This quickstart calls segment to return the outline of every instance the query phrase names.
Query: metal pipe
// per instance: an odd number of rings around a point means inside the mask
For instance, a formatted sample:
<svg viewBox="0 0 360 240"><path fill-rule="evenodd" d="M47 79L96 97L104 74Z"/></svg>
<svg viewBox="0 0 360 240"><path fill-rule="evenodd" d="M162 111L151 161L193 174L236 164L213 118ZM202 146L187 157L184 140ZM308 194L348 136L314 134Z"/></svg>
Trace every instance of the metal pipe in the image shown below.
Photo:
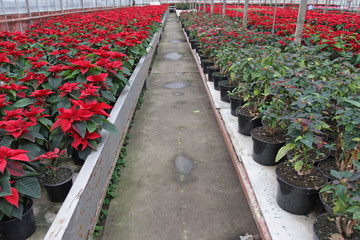
<svg viewBox="0 0 360 240"><path fill-rule="evenodd" d="M304 24L305 22L305 18L307 7L307 1L309 0L301 0L300 4L299 9L298 15L296 28L295 33L295 37L294 42L298 44L301 44L302 35L303 31Z"/></svg>
<svg viewBox="0 0 360 240"><path fill-rule="evenodd" d="M203 9L204 12L206 12L205 7L206 9L206 0L204 0Z"/></svg>
<svg viewBox="0 0 360 240"><path fill-rule="evenodd" d="M211 14L213 14L214 2L214 0L211 0L211 12L210 10Z"/></svg>
<svg viewBox="0 0 360 240"><path fill-rule="evenodd" d="M64 11L63 6L63 0L60 0L61 13L65 12Z"/></svg>
<svg viewBox="0 0 360 240"><path fill-rule="evenodd" d="M243 21L243 27L246 28L247 28L247 24L248 10L249 0L245 0L244 10Z"/></svg>
<svg viewBox="0 0 360 240"><path fill-rule="evenodd" d="M223 6L222 13L222 17L225 17L226 4L226 0L223 0Z"/></svg>
<svg viewBox="0 0 360 240"><path fill-rule="evenodd" d="M272 30L272 34L274 34L275 30L276 15L277 9L277 0L275 0L275 7L273 21Z"/></svg>

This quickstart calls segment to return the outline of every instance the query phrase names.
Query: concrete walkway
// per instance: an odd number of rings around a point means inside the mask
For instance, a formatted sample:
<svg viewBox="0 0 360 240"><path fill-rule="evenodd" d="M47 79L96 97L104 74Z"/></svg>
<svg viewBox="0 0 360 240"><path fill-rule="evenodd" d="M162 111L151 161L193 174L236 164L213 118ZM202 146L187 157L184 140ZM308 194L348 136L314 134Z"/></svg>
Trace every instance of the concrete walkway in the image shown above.
<svg viewBox="0 0 360 240"><path fill-rule="evenodd" d="M103 239L142 240L233 240L246 233L257 235L258 231L235 171L222 136L220 132L204 90L197 67L186 42L183 33L175 15L171 13L169 17L160 47L160 52L154 64L150 79L150 88L145 95L141 110L137 111L134 126L131 131L132 137L128 146L127 166L123 172L117 192L118 196L112 200L106 222Z"/></svg>

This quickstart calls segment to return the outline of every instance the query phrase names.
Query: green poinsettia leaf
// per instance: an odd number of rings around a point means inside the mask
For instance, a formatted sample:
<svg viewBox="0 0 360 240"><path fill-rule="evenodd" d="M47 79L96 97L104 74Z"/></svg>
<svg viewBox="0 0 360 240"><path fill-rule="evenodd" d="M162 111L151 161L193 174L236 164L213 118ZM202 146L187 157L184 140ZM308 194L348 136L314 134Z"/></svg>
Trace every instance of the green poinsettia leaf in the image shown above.
<svg viewBox="0 0 360 240"><path fill-rule="evenodd" d="M21 178L17 180L15 184L15 188L17 189L20 194L28 196L34 198L39 198L41 193L41 188L39 183L37 179L32 177L24 177L26 178Z"/></svg>

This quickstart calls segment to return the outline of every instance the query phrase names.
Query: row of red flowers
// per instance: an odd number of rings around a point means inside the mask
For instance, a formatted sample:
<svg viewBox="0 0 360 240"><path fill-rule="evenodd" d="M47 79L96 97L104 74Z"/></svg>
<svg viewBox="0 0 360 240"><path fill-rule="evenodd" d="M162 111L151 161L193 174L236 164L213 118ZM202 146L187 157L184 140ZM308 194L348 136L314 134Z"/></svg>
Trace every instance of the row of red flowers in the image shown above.
<svg viewBox="0 0 360 240"><path fill-rule="evenodd" d="M71 14L40 21L31 26L30 30L24 33L0 32L0 146L0 197L0 220L5 216L21 217L22 207L19 203L19 193L36 198L40 192L26 190L21 186L38 184L31 176L35 174L37 165L37 157L55 149L68 149L69 154L75 149L79 151L79 156L84 159L99 143L101 129L116 131L115 127L106 119L117 97L121 92L141 56L145 54L151 38L161 25L161 19L168 6L153 6L149 7L137 7L78 14ZM32 179L30 183L23 179Z"/></svg>
<svg viewBox="0 0 360 240"><path fill-rule="evenodd" d="M310 46L321 45L325 48L340 52L345 50L350 51L354 54L360 54L360 15L349 12L329 11L324 13L320 10L308 10L306 14L306 18L303 35L303 43ZM276 13L275 34L284 37L284 43L287 40L293 40L293 35L295 32L298 12L298 8L290 7L278 7ZM248 19L248 28L251 30L270 33L272 28L275 7L254 6L249 6ZM228 7L225 14L233 18L239 17L241 20L243 17L243 7L229 6ZM214 8L214 13L218 13L222 10L217 4ZM210 13L210 6L207 6L206 11Z"/></svg>

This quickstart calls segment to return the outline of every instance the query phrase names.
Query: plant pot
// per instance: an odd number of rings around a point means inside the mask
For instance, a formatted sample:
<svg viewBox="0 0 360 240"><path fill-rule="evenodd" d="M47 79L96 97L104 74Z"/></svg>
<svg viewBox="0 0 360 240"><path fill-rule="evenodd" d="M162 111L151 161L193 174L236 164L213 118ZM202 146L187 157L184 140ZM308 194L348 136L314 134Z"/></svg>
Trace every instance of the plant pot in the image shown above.
<svg viewBox="0 0 360 240"><path fill-rule="evenodd" d="M318 191L327 181L325 176L315 167L310 175L302 176L298 175L291 165L287 162L283 162L276 167L276 176L278 184L277 190L276 201L279 207L288 212L294 214L299 215L303 215L311 213L315 207L318 199ZM301 184L307 183L310 185L306 187L299 186L290 182L290 177L293 175L297 182ZM316 184L312 181L316 179L320 182L315 185L319 186L311 186Z"/></svg>
<svg viewBox="0 0 360 240"><path fill-rule="evenodd" d="M236 88L236 85L229 85L229 80L222 80L224 81L219 81L218 83L220 90L220 98L222 101L230 103L230 99L228 93L229 92Z"/></svg>
<svg viewBox="0 0 360 240"><path fill-rule="evenodd" d="M320 193L319 192L319 197L324 208L327 213L333 214L333 210L332 207L329 202L333 198L332 194L324 192ZM327 198L330 198L328 201Z"/></svg>
<svg viewBox="0 0 360 240"><path fill-rule="evenodd" d="M202 62L203 66L203 70L204 74L206 74L209 72L207 71L208 67L213 66L213 62L208 59L206 60L205 60Z"/></svg>
<svg viewBox="0 0 360 240"><path fill-rule="evenodd" d="M335 221L335 216L332 214L326 213L321 215L316 218L313 224L313 232L314 238L315 240L336 239L341 239L339 238L331 238L333 234L334 234L338 233ZM354 231L350 238L343 236L342 235L343 239L350 240L359 240L360 238L360 232L358 229L354 229Z"/></svg>
<svg viewBox="0 0 360 240"><path fill-rule="evenodd" d="M85 160L85 159L80 158L77 150L73 149L71 155L72 159L74 164L78 166L82 166L84 164Z"/></svg>
<svg viewBox="0 0 360 240"><path fill-rule="evenodd" d="M218 72L219 70L220 69L214 66L208 66L207 69L208 77L209 81L211 81L212 83L213 79L212 75L214 72Z"/></svg>
<svg viewBox="0 0 360 240"><path fill-rule="evenodd" d="M199 43L195 43L195 51L200 54L199 51L200 53L201 48Z"/></svg>
<svg viewBox="0 0 360 240"><path fill-rule="evenodd" d="M220 72L215 72L212 74L212 78L214 83L214 89L216 90L220 90L219 86L219 82L225 80L229 79L228 78L228 76L223 75L222 76Z"/></svg>
<svg viewBox="0 0 360 240"><path fill-rule="evenodd" d="M66 167L58 167L56 171L57 171L56 175L57 174L56 178L53 178L46 173L42 175L41 174L40 181L43 186L44 184L44 186L51 202L63 202L65 199L72 186L72 179L74 175L74 171L70 168Z"/></svg>
<svg viewBox="0 0 360 240"><path fill-rule="evenodd" d="M243 98L230 95L229 94L230 103L231 115L236 116L237 116L236 112L236 108L238 107L242 107L244 103L244 102Z"/></svg>
<svg viewBox="0 0 360 240"><path fill-rule="evenodd" d="M251 135L253 142L253 160L261 165L268 166L272 166L276 165L280 163L275 161L276 157L277 154L280 148L285 145L285 136L282 141L276 141L275 136L272 140L269 136L269 138L265 140L260 138L262 132L265 132L263 126L255 128L251 130Z"/></svg>
<svg viewBox="0 0 360 240"><path fill-rule="evenodd" d="M189 41L191 45L191 48L194 49L195 47L195 41L196 43L195 39L191 38L190 37Z"/></svg>
<svg viewBox="0 0 360 240"><path fill-rule="evenodd" d="M208 55L204 54L200 54L199 57L200 57L201 65L202 66L203 66L203 62L204 60L208 60L209 59Z"/></svg>
<svg viewBox="0 0 360 240"><path fill-rule="evenodd" d="M12 218L8 220L2 221L0 221L0 234L2 235L2 239L7 240L24 240L29 237L34 233L36 229L36 225L35 218L33 210L33 201L30 199L26 199L26 201L29 201L29 207L24 213L21 220L16 218Z"/></svg>
<svg viewBox="0 0 360 240"><path fill-rule="evenodd" d="M318 167L321 172L327 177L328 181L332 181L335 180L335 177L332 176L330 172L332 170L340 171L337 165L336 164L336 159L334 158L328 158L318 163Z"/></svg>
<svg viewBox="0 0 360 240"><path fill-rule="evenodd" d="M236 108L237 118L238 116L238 132L246 136L251 136L251 132L253 128L259 127L263 124L261 124L261 119L259 118L254 119L255 116L253 116L243 113L243 111L241 107L237 107L239 108Z"/></svg>

